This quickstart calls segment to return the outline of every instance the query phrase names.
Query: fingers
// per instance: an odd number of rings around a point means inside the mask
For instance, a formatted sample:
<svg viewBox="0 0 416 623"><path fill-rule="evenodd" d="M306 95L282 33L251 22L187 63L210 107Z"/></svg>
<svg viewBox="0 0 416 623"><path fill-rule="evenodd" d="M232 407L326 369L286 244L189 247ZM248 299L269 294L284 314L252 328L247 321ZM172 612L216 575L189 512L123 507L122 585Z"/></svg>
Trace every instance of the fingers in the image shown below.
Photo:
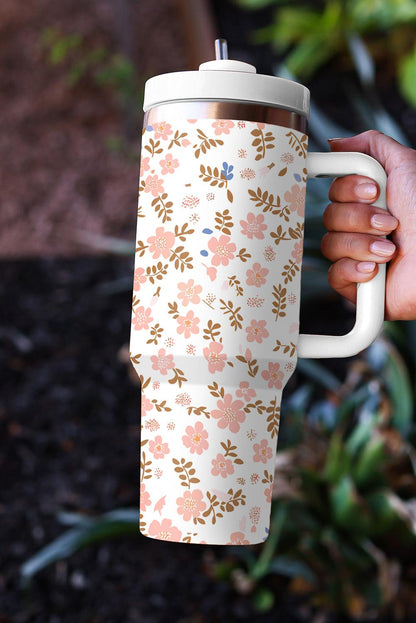
<svg viewBox="0 0 416 623"><path fill-rule="evenodd" d="M327 207L323 215L323 223L328 231L349 232L357 232L378 235L386 235L392 232L398 225L398 221L395 217L384 210L375 206L355 203L331 203Z"/></svg>
<svg viewBox="0 0 416 623"><path fill-rule="evenodd" d="M370 178L358 175L349 175L344 177L336 178L331 184L328 194L330 200L336 202L355 202L372 203L376 201L380 192L377 183Z"/></svg>
<svg viewBox="0 0 416 623"><path fill-rule="evenodd" d="M370 130L351 137L330 139L328 142L332 151L355 151L364 153L370 155L380 162L388 175L393 169L398 167L404 162L409 159L409 153L413 151L402 145L392 138L382 133L375 130Z"/></svg>
<svg viewBox="0 0 416 623"><path fill-rule="evenodd" d="M376 262L358 262L349 258L342 258L331 265L328 274L328 282L333 289L352 302L356 302L356 283L363 283L372 279L377 274L378 268Z"/></svg>
<svg viewBox="0 0 416 623"><path fill-rule="evenodd" d="M359 261L369 261L373 262L384 263L392 259L396 249L395 245L391 241L375 236L357 233L339 232L328 232L323 238L321 244L322 253L331 261L336 261L342 258L348 258Z"/></svg>

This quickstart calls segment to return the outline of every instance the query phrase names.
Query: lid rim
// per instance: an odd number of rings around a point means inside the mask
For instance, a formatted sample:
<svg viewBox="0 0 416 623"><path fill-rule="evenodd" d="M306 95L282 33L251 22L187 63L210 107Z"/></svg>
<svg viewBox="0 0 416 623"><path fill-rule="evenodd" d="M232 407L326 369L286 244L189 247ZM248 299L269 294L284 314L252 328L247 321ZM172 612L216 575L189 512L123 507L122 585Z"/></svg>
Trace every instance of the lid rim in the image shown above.
<svg viewBox="0 0 416 623"><path fill-rule="evenodd" d="M173 72L152 77L146 82L143 107L145 112L156 105L169 103L171 101L241 101L287 109L309 118L310 93L308 88L297 82L274 76L246 72L209 70L197 71ZM213 98L212 93L217 94Z"/></svg>

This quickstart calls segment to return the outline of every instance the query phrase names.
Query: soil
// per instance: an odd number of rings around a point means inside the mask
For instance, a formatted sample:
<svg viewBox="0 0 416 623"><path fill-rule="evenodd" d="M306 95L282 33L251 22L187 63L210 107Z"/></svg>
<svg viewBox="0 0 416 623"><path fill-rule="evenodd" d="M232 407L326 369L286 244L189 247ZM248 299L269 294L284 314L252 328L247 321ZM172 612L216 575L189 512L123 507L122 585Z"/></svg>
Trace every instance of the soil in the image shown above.
<svg viewBox="0 0 416 623"><path fill-rule="evenodd" d="M249 597L235 592L229 583L213 581L212 562L230 556L229 548L165 543L139 535L91 546L41 572L35 577L30 591L24 592L19 588L19 570L24 561L65 530L55 516L61 509L95 515L120 507L136 509L138 505L139 386L126 360L126 346L129 339L132 261L112 258L75 259L18 261L3 263L0 292L3 302L0 319L2 394L0 406L0 468L4 485L0 499L1 532L0 623L180 623L218 623L236 621L301 623L314 620L310 610L286 591L284 579L274 579L270 584L277 596L277 604L271 612L262 615L255 611ZM333 619L319 618L317 622L324 623Z"/></svg>

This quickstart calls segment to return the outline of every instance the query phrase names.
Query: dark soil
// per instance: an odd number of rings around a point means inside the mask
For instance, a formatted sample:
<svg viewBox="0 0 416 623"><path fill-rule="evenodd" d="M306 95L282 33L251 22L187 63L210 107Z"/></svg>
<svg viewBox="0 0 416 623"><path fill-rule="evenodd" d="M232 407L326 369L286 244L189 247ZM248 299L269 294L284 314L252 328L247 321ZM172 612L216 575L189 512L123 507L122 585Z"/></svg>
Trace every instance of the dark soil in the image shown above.
<svg viewBox="0 0 416 623"><path fill-rule="evenodd" d="M256 613L248 596L238 595L228 583L213 581L211 561L229 556L228 548L164 543L138 535L89 547L63 562L55 564L35 577L31 590L26 592L19 589L19 569L24 561L66 529L57 522L56 514L60 509L96 515L118 507L138 508L139 387L126 360L125 348L129 338L132 264L130 260L89 258L74 260L42 260L3 263L0 293L4 302L0 319L2 386L0 409L0 467L3 485L0 501L1 529L0 623L173 623L207 623L237 621L297 623L314 620L310 610L287 592L283 579L272 582L277 603L273 611L263 615Z"/></svg>

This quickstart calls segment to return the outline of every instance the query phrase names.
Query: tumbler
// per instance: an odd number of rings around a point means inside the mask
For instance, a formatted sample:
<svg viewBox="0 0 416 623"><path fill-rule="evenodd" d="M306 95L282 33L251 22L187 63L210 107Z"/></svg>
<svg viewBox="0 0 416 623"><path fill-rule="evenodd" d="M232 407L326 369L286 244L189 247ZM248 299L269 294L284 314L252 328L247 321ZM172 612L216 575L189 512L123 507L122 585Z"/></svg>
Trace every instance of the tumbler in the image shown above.
<svg viewBox="0 0 416 623"><path fill-rule="evenodd" d="M385 266L380 264L377 275L368 283L358 285L355 327L344 336L299 335L299 311L306 183L308 177L360 174L374 179L382 190L376 205L385 208L386 175L379 162L361 153L308 153L309 90L298 82L257 74L254 66L227 58L224 40L217 40L217 60L202 64L198 70L159 75L146 82L132 309L131 360L141 380L140 533L153 538L185 543L234 545L262 543L268 536L282 390L296 367L297 357L344 357L356 354L375 339L383 323Z"/></svg>

